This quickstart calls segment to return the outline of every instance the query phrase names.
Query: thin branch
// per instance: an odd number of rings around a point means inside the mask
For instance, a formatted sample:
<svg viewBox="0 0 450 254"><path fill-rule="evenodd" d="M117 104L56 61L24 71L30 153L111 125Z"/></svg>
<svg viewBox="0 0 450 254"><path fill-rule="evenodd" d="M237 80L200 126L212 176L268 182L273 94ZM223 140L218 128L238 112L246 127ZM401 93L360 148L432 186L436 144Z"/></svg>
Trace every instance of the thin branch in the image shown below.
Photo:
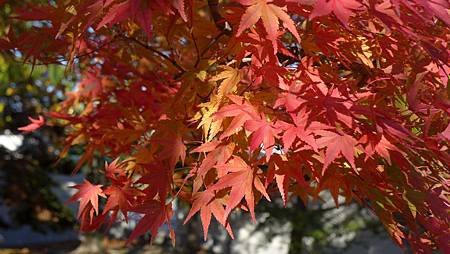
<svg viewBox="0 0 450 254"><path fill-rule="evenodd" d="M224 33L228 35L231 35L232 33L232 27L230 27L220 13L219 8L219 1L217 0L208 0L208 4L210 11L210 13L217 28Z"/></svg>
<svg viewBox="0 0 450 254"><path fill-rule="evenodd" d="M30 64L34 66L46 66L50 64L55 64L64 65L63 62L66 61L65 58L60 58L53 61L44 62L40 63L32 62L27 62L25 58L24 61L19 61L13 57L8 54L12 61L23 64ZM83 57L88 56L96 52L97 52L106 46L112 43L113 43L116 38L116 36L115 35L112 39L99 46L98 47L87 52L79 55L75 55L74 58L75 59L80 59ZM35 61L35 60L36 59L32 60Z"/></svg>
<svg viewBox="0 0 450 254"><path fill-rule="evenodd" d="M205 55L212 46L218 42L221 37L221 36L225 35L225 32L222 32L220 33L210 41L210 42L202 51L199 55L199 56L196 63L194 67L197 67L199 63L201 58Z"/></svg>
<svg viewBox="0 0 450 254"><path fill-rule="evenodd" d="M135 38L130 37L123 35L120 36L123 38L129 40L139 45L144 48L149 50L168 61L176 68L180 71L180 74L178 75L181 75L187 71L181 66L173 59L169 57L161 52L157 50L151 46L140 41Z"/></svg>
<svg viewBox="0 0 450 254"><path fill-rule="evenodd" d="M117 36L114 36L112 39L107 42L88 52L78 55L75 56L74 59L79 59L83 57L88 56L100 50L110 44L114 42Z"/></svg>
<svg viewBox="0 0 450 254"><path fill-rule="evenodd" d="M197 56L196 61L194 65L196 68L198 64L199 64L201 56L199 51L199 47L198 47L196 39L192 30L191 31L190 33L193 41L193 45L194 44L196 50L196 54Z"/></svg>

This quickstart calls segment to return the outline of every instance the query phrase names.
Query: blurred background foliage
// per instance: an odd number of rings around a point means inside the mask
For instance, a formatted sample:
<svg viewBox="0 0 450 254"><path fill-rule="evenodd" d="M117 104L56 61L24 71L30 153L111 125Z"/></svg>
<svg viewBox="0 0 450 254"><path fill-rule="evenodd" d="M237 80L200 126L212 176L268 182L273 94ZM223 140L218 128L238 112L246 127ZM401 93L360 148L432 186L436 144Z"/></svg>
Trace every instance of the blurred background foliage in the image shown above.
<svg viewBox="0 0 450 254"><path fill-rule="evenodd" d="M28 116L34 117L61 100L65 89L63 85L57 85L63 77L64 68L55 66L38 66L31 72L32 66L18 63L14 57L3 53L0 57L0 128L4 143L9 144L16 140L16 147L0 148L1 187L0 193L5 205L11 208L10 214L16 223L29 223L38 229L42 225L50 223L54 226L63 226L73 221L71 217L52 193L50 189L52 182L48 175L49 172L55 172L66 173L71 171L71 164L66 161L56 164L60 143L60 138L64 131L57 127L47 127L31 134L21 135L17 132L17 128L28 124Z"/></svg>
<svg viewBox="0 0 450 254"><path fill-rule="evenodd" d="M74 220L70 211L60 202L51 189L55 184L49 176L49 172L70 173L73 166L69 159L56 163L61 144L62 128L54 127L46 127L34 133L21 135L16 128L29 124L28 116L35 117L49 109L64 98L64 92L72 87L74 82L65 73L65 67L54 65L47 66L24 63L20 52L10 51L0 51L0 136L1 140L0 151L0 194L2 209L7 210L7 215L0 217L0 227L17 227L24 224L30 225L37 231L55 230L74 226ZM25 5L27 1L7 1L0 9L0 37L11 31L19 34L33 28L31 24L20 23L11 18L11 10L13 5Z"/></svg>

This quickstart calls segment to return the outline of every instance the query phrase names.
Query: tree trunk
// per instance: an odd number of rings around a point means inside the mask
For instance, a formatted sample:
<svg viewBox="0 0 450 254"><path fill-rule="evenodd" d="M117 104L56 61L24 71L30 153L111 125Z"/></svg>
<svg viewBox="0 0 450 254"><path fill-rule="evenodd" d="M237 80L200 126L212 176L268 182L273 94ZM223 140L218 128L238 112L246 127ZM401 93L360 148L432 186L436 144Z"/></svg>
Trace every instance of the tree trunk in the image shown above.
<svg viewBox="0 0 450 254"><path fill-rule="evenodd" d="M301 254L303 250L303 239L305 231L304 230L304 225L306 221L304 215L306 211L306 207L302 200L301 199L297 197L296 201L294 205L295 207L293 208L294 212L291 221L292 228L290 236L289 254Z"/></svg>

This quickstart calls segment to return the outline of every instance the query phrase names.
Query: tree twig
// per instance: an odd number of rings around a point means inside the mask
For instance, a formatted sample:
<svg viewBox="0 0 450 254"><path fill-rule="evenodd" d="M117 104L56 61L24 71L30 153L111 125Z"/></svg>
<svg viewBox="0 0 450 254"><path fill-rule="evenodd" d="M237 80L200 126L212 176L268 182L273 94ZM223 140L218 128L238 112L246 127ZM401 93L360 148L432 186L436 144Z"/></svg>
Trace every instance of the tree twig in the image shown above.
<svg viewBox="0 0 450 254"><path fill-rule="evenodd" d="M224 33L228 35L231 35L232 31L232 28L228 25L227 27L227 24L225 20L222 16L219 11L219 1L217 0L208 0L208 4L211 14L212 17L217 28Z"/></svg>
<svg viewBox="0 0 450 254"><path fill-rule="evenodd" d="M197 67L201 59L208 51L213 45L219 41L220 37L224 35L226 33L222 32L220 33L210 41L210 42L199 54L199 56L194 66L195 67Z"/></svg>
<svg viewBox="0 0 450 254"><path fill-rule="evenodd" d="M195 46L197 58L196 57L196 61L194 65L196 68L197 66L198 65L200 61L201 55L199 51L199 47L198 47L196 39L192 30L191 29L191 34L190 32L193 42L194 46Z"/></svg>
<svg viewBox="0 0 450 254"><path fill-rule="evenodd" d="M127 40L129 40L139 45L144 48L149 50L168 61L176 68L180 71L180 74L178 75L181 75L187 71L181 66L173 59L159 51L151 46L140 41L135 38L126 36L125 35L121 35L121 37Z"/></svg>

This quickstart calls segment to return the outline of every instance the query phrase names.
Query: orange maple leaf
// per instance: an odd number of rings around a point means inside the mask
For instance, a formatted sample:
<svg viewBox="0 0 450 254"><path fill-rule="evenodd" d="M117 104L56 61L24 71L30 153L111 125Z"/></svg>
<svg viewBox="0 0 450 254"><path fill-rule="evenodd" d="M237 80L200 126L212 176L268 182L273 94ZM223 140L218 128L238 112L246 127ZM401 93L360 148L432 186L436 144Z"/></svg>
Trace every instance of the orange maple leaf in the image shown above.
<svg viewBox="0 0 450 254"><path fill-rule="evenodd" d="M279 19L283 22L283 26L294 35L295 38L300 42L300 37L293 21L290 16L286 12L286 7L281 7L272 3L272 0L241 0L240 3L246 6L248 6L244 14L242 15L238 30L236 35L238 36L242 34L243 31L249 28L257 23L261 18L269 39L272 43L275 53L277 50L277 41L279 25Z"/></svg>

